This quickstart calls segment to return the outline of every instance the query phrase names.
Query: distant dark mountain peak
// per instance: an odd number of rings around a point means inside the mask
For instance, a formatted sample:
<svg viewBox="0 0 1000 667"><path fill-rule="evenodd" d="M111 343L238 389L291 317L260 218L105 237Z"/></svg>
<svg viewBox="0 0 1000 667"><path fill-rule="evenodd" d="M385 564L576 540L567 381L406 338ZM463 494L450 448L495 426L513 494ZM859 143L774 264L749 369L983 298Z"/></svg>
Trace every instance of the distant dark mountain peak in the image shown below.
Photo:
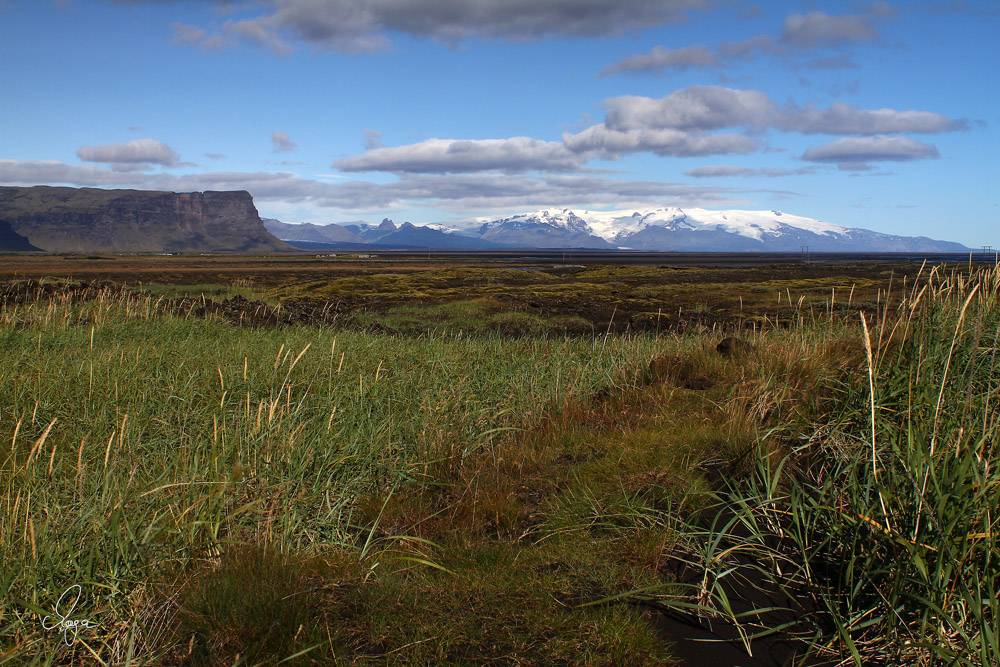
<svg viewBox="0 0 1000 667"><path fill-rule="evenodd" d="M312 223L290 224L271 219L264 219L265 228L273 234L286 242L335 243L342 242L361 243L362 239L358 234L356 225L345 226L337 224L331 224L321 225Z"/></svg>

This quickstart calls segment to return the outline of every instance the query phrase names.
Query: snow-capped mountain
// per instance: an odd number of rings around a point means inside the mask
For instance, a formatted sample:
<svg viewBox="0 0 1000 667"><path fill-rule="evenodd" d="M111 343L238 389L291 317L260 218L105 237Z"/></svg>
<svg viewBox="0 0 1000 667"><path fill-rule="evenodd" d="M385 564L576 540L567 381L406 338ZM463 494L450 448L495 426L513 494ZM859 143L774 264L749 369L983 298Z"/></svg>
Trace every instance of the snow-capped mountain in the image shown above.
<svg viewBox="0 0 1000 667"><path fill-rule="evenodd" d="M495 242L536 247L612 248L655 251L798 251L807 244L812 251L959 252L967 249L960 244L921 237L896 236L838 225L778 211L712 210L696 208L659 208L645 211L626 210L612 211L545 210L499 218L479 218L460 224L461 231Z"/></svg>
<svg viewBox="0 0 1000 667"><path fill-rule="evenodd" d="M494 242L527 247L543 248L566 247L604 249L616 249L612 242L595 234L590 224L570 210L565 209L557 212L546 210L496 219L480 218L476 220L479 224L474 233L480 238Z"/></svg>
<svg viewBox="0 0 1000 667"><path fill-rule="evenodd" d="M658 208L645 210L591 211L563 209L549 209L500 217L480 217L444 224L414 225L408 222L398 227L388 218L379 224L357 223L344 224L337 233L350 235L357 245L369 244L381 247L434 248L543 248L547 249L580 248L611 250L726 252L754 251L763 252L799 252L803 245L814 252L961 252L969 250L957 243L921 237L898 236L843 226L778 211L714 210L695 208ZM280 238L294 240L297 230L286 224L273 230Z"/></svg>

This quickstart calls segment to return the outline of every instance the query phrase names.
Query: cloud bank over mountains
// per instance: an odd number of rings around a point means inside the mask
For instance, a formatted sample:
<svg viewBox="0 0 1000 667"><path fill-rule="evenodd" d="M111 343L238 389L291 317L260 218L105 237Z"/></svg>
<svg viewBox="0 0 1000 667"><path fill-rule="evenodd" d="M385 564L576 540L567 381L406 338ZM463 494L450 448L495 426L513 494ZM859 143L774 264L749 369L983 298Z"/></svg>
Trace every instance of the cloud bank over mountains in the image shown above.
<svg viewBox="0 0 1000 667"><path fill-rule="evenodd" d="M624 180L599 176L567 175L529 176L498 173L438 175L406 174L393 183L358 181L331 183L301 177L292 172L214 172L180 175L161 173L121 173L97 167L67 164L56 161L21 161L0 159L0 184L31 185L41 183L67 183L84 187L140 187L144 189L174 191L249 190L256 200L283 202L308 202L316 207L355 210L379 209L413 204L438 206L452 211L468 213L509 208L529 208L538 202L573 201L596 208L620 202L637 203L653 200L673 203L692 202L702 206L748 205L744 192L726 188L657 181Z"/></svg>

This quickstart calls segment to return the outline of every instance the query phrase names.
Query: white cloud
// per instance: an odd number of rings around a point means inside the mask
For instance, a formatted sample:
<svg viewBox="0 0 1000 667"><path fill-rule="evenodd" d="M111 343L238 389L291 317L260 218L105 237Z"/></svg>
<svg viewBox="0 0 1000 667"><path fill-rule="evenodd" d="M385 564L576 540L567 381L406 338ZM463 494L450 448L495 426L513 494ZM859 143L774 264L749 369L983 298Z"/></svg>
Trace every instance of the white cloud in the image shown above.
<svg viewBox="0 0 1000 667"><path fill-rule="evenodd" d="M935 133L966 129L967 123L961 120L953 120L937 113L911 110L901 111L889 108L868 110L840 102L836 102L826 109L811 107L785 109L775 119L772 124L779 129L807 134L821 133L828 134L880 134L903 133Z"/></svg>
<svg viewBox="0 0 1000 667"><path fill-rule="evenodd" d="M601 72L601 76L624 72L639 71L646 71L663 72L667 70L681 70L710 67L719 63L719 57L709 49L701 44L696 46L672 49L661 46L654 46L648 53L629 57L605 67Z"/></svg>
<svg viewBox="0 0 1000 667"><path fill-rule="evenodd" d="M369 150L382 147L382 133L371 129L362 129L363 137L363 144L365 149Z"/></svg>
<svg viewBox="0 0 1000 667"><path fill-rule="evenodd" d="M853 15L832 16L820 11L813 11L806 14L791 14L785 19L781 34L782 41L798 47L826 47L878 39L878 30L867 16Z"/></svg>
<svg viewBox="0 0 1000 667"><path fill-rule="evenodd" d="M876 136L872 137L845 137L805 151L801 158L808 161L836 164L840 169L857 171L871 169L870 162L887 161L908 161L939 157L938 149L933 145L898 136Z"/></svg>
<svg viewBox="0 0 1000 667"><path fill-rule="evenodd" d="M782 29L778 35L763 34L754 36L741 42L725 42L712 49L703 45L671 49L657 45L647 53L629 57L605 67L601 74L605 75L630 71L662 72L669 69L707 68L719 65L724 61L747 60L766 55L788 58L819 49L836 49L867 41L877 41L880 35L874 21L894 17L893 9L884 3L874 3L862 14L829 15L821 11L813 11L806 14L792 13L785 17ZM812 60L806 67L832 69L857 67L855 63L845 54Z"/></svg>
<svg viewBox="0 0 1000 667"><path fill-rule="evenodd" d="M592 153L596 156L615 158L626 153L652 152L662 156L698 156L734 153L749 153L757 150L757 143L748 137L736 134L712 134L701 132L691 132L670 128L641 128L622 131L610 128L606 125L596 125L576 134L563 134L563 142L569 150L582 154Z"/></svg>
<svg viewBox="0 0 1000 667"><path fill-rule="evenodd" d="M82 147L75 152L80 159L89 162L107 163L123 165L141 165L158 164L164 166L172 166L178 163L180 156L167 145L152 139L138 139L127 142L108 145Z"/></svg>
<svg viewBox="0 0 1000 667"><path fill-rule="evenodd" d="M934 112L885 108L871 110L837 102L826 108L800 107L793 103L779 106L763 92L701 85L677 90L662 98L622 96L605 100L604 104L608 111L605 123L610 129L627 130L647 128L669 128L692 131L704 131L736 127L763 129L768 127L807 134L863 134L934 133L967 129L968 121L952 119Z"/></svg>
<svg viewBox="0 0 1000 667"><path fill-rule="evenodd" d="M201 44L207 38L207 31L201 28L175 22L171 25L174 31L174 43L185 44Z"/></svg>
<svg viewBox="0 0 1000 667"><path fill-rule="evenodd" d="M696 178L729 177L777 177L815 173L816 167L806 167L793 170L766 167L762 168L749 168L730 165L709 165L685 171L685 175Z"/></svg>
<svg viewBox="0 0 1000 667"><path fill-rule="evenodd" d="M253 18L227 22L219 34L199 33L196 27L176 25L177 41L213 46L242 39L280 53L288 53L298 42L337 52L362 53L386 49L390 44L389 34L398 33L453 44L472 39L494 39L522 41L559 37L600 37L620 35L624 32L684 21L690 11L708 7L708 0L618 0L611 2L596 0L402 0L259 0L263 13Z"/></svg>
<svg viewBox="0 0 1000 667"><path fill-rule="evenodd" d="M608 110L605 123L610 129L622 131L644 128L665 128L706 131L728 127L760 125L766 122L774 107L774 103L763 93L751 90L739 90L718 86L707 86L697 85L675 91L664 97L656 99L638 96L622 96L605 100L604 105Z"/></svg>
<svg viewBox="0 0 1000 667"><path fill-rule="evenodd" d="M757 170L748 168L731 165L712 165L710 166L705 166L685 171L685 175L697 178L716 177L747 176L754 175Z"/></svg>
<svg viewBox="0 0 1000 667"><path fill-rule="evenodd" d="M13 185L66 184L86 187L134 185L143 184L151 177L147 174L129 174L117 172L105 168L86 165L72 165L57 161L20 161L0 158L0 182Z"/></svg>
<svg viewBox="0 0 1000 667"><path fill-rule="evenodd" d="M387 171L398 173L462 173L482 171L503 171L509 173L529 171L573 171L580 168L582 158L557 142L547 142L527 137L514 137L507 139L463 140L433 139L405 146L375 148L360 155L339 160L333 163L334 168L352 172Z"/></svg>
<svg viewBox="0 0 1000 667"><path fill-rule="evenodd" d="M72 165L56 162L30 162L0 159L0 183L27 185L43 183L81 186L130 187L169 191L248 190L257 201L299 203L319 208L359 210L424 207L479 213L488 210L511 210L568 205L598 207L641 201L663 205L692 206L739 205L741 192L723 188L654 181L639 181L586 175L563 175L542 177L493 173L449 175L409 174L394 182L384 184L361 181L330 183L303 178L291 172L213 172L183 175L130 173L124 174L97 167Z"/></svg>
<svg viewBox="0 0 1000 667"><path fill-rule="evenodd" d="M271 140L274 152L289 152L297 150L297 144L284 132L273 132L271 136Z"/></svg>
<svg viewBox="0 0 1000 667"><path fill-rule="evenodd" d="M638 96L620 96L603 101L607 111L605 122L574 133L563 133L561 143L522 137L476 140L431 139L414 144L395 147L374 147L362 154L337 160L332 167L349 172L434 173L468 173L494 171L513 173L534 171L568 172L585 170L585 163L596 158L615 159L630 153L649 152L664 156L698 156L755 153L761 145L746 133L772 128L787 132L880 135L905 132L941 132L965 128L967 124L932 112L885 109L867 110L838 102L827 108L799 107L792 102L780 107L763 92L714 86L694 86L680 89L658 99ZM365 137L371 142L380 141L381 136L368 130ZM724 128L742 129L744 133L713 133Z"/></svg>

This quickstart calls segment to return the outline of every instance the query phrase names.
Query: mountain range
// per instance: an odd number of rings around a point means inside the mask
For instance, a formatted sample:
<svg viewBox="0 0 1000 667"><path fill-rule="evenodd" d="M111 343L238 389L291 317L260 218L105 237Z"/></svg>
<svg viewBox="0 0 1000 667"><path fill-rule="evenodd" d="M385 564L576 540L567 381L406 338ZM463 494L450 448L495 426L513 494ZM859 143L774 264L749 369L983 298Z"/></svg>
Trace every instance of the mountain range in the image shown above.
<svg viewBox="0 0 1000 667"><path fill-rule="evenodd" d="M250 194L245 191L180 193L152 191L37 186L31 187L0 187L0 251L99 252L139 253L154 252L185 253L243 252L250 253L330 249L569 249L719 252L798 252L805 245L813 252L966 252L961 244L922 237L899 236L843 226L774 210L762 211L665 208L609 211L550 209L505 216L471 218L446 224L397 224L386 218L376 225L361 221L322 225L289 223L261 219Z"/></svg>
<svg viewBox="0 0 1000 667"><path fill-rule="evenodd" d="M294 225L266 219L263 223L275 236L300 247L333 249L361 247L459 249L487 249L514 248L726 252L799 252L804 245L814 252L965 252L968 248L958 243L927 238L893 235L838 225L778 211L714 210L695 208L658 208L649 210L579 211L568 209L550 209L508 216L472 218L449 224L414 225L409 222L399 226L387 218L377 225L358 222L326 225L304 224Z"/></svg>

